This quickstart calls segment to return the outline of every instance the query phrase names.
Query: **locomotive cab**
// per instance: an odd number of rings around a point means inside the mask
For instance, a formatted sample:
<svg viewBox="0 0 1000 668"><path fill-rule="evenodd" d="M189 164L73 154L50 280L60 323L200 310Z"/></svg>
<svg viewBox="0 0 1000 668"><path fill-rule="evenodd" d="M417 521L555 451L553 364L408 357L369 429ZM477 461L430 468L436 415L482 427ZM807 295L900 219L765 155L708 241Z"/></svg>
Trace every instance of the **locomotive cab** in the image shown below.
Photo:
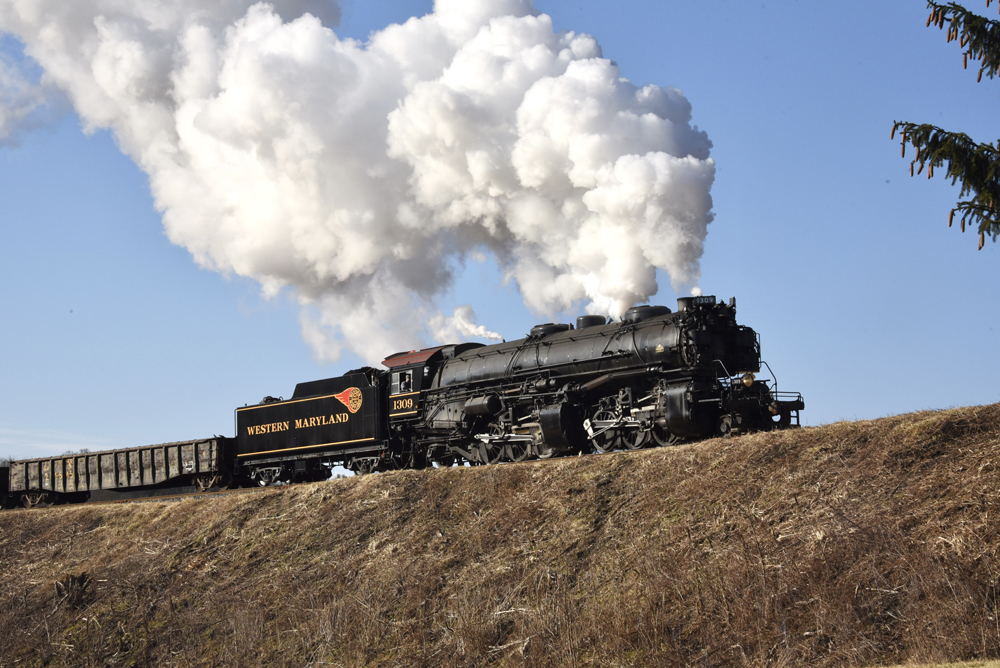
<svg viewBox="0 0 1000 668"><path fill-rule="evenodd" d="M389 406L388 415L391 422L414 419L419 414L421 391L429 384L433 366L432 358L439 358L443 346L433 348L397 353L385 359L382 364L390 369L389 380Z"/></svg>
<svg viewBox="0 0 1000 668"><path fill-rule="evenodd" d="M432 388L441 363L469 350L483 346L478 343L463 343L397 353L386 358L382 363L390 370L389 399L389 421L412 420L422 414L422 400L427 390Z"/></svg>

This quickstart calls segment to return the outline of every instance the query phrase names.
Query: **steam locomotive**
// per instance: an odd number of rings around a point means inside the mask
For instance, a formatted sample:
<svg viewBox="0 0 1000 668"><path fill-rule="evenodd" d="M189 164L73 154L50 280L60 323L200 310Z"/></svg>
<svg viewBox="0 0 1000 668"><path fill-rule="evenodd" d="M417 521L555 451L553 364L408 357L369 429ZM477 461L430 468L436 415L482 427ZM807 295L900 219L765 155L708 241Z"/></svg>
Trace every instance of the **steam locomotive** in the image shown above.
<svg viewBox="0 0 1000 668"><path fill-rule="evenodd" d="M594 314L577 317L576 325L547 323L533 327L526 338L494 345L463 343L392 354L383 361L384 370L364 366L339 377L298 384L290 400L270 397L235 410L235 436L14 462L6 474L0 469L0 495L29 507L53 502L124 498L239 485L265 485L325 479L336 465L360 474L404 468L492 464L678 443L684 441L799 426L804 403L800 393L777 391L776 382L758 379L762 364L757 333L736 323L735 298L724 304L709 296L679 298L676 313L664 306L635 306L615 323Z"/></svg>

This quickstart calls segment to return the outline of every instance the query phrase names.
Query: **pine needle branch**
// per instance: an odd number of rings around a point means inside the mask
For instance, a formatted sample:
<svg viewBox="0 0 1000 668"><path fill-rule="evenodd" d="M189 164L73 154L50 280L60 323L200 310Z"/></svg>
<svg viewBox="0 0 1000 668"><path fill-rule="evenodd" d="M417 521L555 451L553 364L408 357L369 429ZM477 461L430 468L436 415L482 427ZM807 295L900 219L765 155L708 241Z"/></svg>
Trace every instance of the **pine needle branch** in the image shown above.
<svg viewBox="0 0 1000 668"><path fill-rule="evenodd" d="M920 174L926 168L930 179L934 174L935 168L946 167L945 177L961 185L960 199L972 194L970 199L958 202L948 218L950 227L956 212L960 213L961 228L964 233L967 224L977 225L980 236L980 250L983 246L986 235L990 235L995 242L1000 233L1000 151L995 145L977 143L965 134L949 132L933 125L895 121L893 128L893 138L898 129L901 133L901 142L904 158L907 143L916 148L916 155L911 161L911 175Z"/></svg>
<svg viewBox="0 0 1000 668"><path fill-rule="evenodd" d="M1000 235L1000 140L994 145L977 143L963 133L953 133L933 125L894 121L891 137L900 131L903 158L909 143L917 150L910 166L911 176L922 173L926 167L928 179L934 175L935 168L944 167L953 184L961 183L960 200L949 214L949 228L953 223L955 214L959 212L962 232L968 224L977 226L979 233L979 250L983 248L986 235L992 236L994 243ZM931 11L926 24L947 30L947 42L957 41L964 50L963 60L966 68L970 60L980 63L978 81L985 75L992 79L1000 72L1000 21L993 21L970 12L956 2L942 3L928 0L927 6ZM994 0L986 0L987 9Z"/></svg>
<svg viewBox="0 0 1000 668"><path fill-rule="evenodd" d="M956 2L949 2L947 5L928 0L928 7L931 11L927 24L943 29L947 26L947 42L957 41L964 50L963 63L967 67L970 60L980 62L978 81L985 75L991 78L995 77L1000 69L1000 22L990 20L970 12ZM987 0L987 8L993 0Z"/></svg>

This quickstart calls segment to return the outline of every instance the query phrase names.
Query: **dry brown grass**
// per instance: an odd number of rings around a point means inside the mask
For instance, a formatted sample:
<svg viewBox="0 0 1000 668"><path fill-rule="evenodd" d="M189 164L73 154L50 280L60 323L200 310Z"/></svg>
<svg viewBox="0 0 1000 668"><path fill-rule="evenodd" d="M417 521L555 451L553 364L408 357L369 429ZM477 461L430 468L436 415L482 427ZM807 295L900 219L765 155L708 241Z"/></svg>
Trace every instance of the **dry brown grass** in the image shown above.
<svg viewBox="0 0 1000 668"><path fill-rule="evenodd" d="M383 474L264 492L189 501L0 512L0 666L564 666L879 665L997 658L1000 654L1000 627L997 620L1000 474L1000 404L700 443L690 446L517 465Z"/></svg>
<svg viewBox="0 0 1000 668"><path fill-rule="evenodd" d="M918 665L914 664L907 664L905 668L1000 668L1000 661L990 660L985 661L978 661L951 663L923 664ZM896 668L904 668L902 665Z"/></svg>

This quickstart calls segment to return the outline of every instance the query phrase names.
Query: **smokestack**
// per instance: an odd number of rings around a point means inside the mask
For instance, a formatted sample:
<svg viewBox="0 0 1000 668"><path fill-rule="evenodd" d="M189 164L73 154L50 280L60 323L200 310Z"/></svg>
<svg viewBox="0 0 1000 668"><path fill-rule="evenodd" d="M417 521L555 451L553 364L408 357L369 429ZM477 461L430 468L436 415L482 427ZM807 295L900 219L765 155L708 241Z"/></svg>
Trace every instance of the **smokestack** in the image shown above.
<svg viewBox="0 0 1000 668"><path fill-rule="evenodd" d="M335 360L344 346L371 361L438 336L491 336L472 320L472 305L448 304L444 314L433 304L452 286L452 269L474 256L495 257L533 311L552 314L586 303L588 312L618 316L657 292L656 268L666 270L675 286L695 284L712 205L709 193L715 171L707 135L691 125L691 105L677 89L628 82L591 35L553 32L552 21L525 0L437 0L433 13L373 33L366 44L339 38L333 29L337 8L322 0L279 0L269 5L243 0L208 5L191 0L163 4L147 0L74 0L72 13L58 3L31 4L0 0L0 29L15 34L89 127L111 129L122 149L147 173L169 240L188 249L200 266L256 279L267 296L291 287L302 305L302 334L322 359Z"/></svg>

